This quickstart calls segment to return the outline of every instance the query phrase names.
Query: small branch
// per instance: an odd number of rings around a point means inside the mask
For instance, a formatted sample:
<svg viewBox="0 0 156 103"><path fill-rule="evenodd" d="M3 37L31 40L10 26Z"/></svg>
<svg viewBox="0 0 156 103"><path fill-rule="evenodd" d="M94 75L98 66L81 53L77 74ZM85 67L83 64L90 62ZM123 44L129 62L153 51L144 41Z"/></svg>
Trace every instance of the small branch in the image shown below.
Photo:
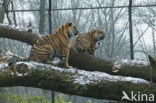
<svg viewBox="0 0 156 103"><path fill-rule="evenodd" d="M4 0L3 4L5 12L6 12L6 16L9 23L10 26L12 24L10 19L9 16L8 8L9 2L6 0Z"/></svg>
<svg viewBox="0 0 156 103"><path fill-rule="evenodd" d="M16 26L17 26L16 17L16 15L14 11L14 5L12 0L10 1L11 3L13 13L13 17L15 25Z"/></svg>

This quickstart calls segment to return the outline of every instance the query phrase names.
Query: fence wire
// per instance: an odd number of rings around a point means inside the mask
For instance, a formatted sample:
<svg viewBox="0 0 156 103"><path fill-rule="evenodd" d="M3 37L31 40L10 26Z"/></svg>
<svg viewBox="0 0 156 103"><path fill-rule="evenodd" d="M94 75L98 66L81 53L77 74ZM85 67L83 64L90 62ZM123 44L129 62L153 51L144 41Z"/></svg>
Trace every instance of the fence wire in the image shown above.
<svg viewBox="0 0 156 103"><path fill-rule="evenodd" d="M4 4L0 3L0 23L9 24L13 25L17 24L17 26L23 28L27 28L29 20L33 22L33 31L37 31L43 35L49 34L49 28L51 29L52 33L62 24L65 22L71 22L75 24L81 33L85 33L93 29L100 29L104 31L107 35L105 39L101 41L102 45L97 49L96 54L97 57L106 58L129 59L131 58L130 53L131 55L130 45L133 45L134 55L134 59L139 60L147 60L145 53L147 53L156 58L156 38L155 34L156 30L156 2L153 0L145 0L137 2L137 0L132 2L131 10L132 22L133 44L130 44L130 37L129 33L130 29L129 23L129 2L126 0L96 0L98 1L93 0L92 2L89 0L52 0L51 7L49 10L49 4L48 0L13 0L13 5L11 4L10 0L6 0L8 3L5 4L8 8L4 8ZM20 87L16 87L12 88L1 88L0 91L0 102L5 103L12 103L13 99L8 99L22 96L20 100L14 100L18 103L24 103L25 98L37 97L41 99L46 100L46 103L50 103L51 99L51 92L49 91L39 89ZM0 52L4 53L10 51L16 54L24 57L28 57L30 52L31 46L24 43L13 40L5 39L0 37ZM90 103L100 103L105 101L96 100L89 98L84 98L76 96L72 96L56 93L55 98L58 102L60 100L68 102L77 103L85 103L90 100L93 101ZM51 22L51 27L49 27L49 17ZM50 9L51 15L48 14ZM14 8L12 10L12 5Z"/></svg>

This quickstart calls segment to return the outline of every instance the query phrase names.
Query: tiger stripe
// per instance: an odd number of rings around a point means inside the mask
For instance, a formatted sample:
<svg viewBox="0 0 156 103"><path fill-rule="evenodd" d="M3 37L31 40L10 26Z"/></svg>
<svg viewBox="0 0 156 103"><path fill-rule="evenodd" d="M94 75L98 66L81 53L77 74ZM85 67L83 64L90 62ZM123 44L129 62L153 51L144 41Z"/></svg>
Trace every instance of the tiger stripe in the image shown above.
<svg viewBox="0 0 156 103"><path fill-rule="evenodd" d="M49 34L42 37L38 39L34 45L33 46L31 50L30 55L28 58L23 59L14 61L10 63L10 64L17 61L26 61L28 60L40 62L49 64L53 64L52 61L48 61L49 58L52 54L52 57L65 57L65 65L67 68L71 68L70 67L68 63L69 51L69 40L71 36L79 34L78 33L78 31L76 27L71 23L65 23L59 27L53 35Z"/></svg>
<svg viewBox="0 0 156 103"><path fill-rule="evenodd" d="M104 39L106 35L106 33L101 30L97 29L94 29L92 30L87 33L81 34L76 38L72 41L71 46L73 48L79 52L80 53L84 53L89 55L93 55L94 57L96 48L96 42Z"/></svg>

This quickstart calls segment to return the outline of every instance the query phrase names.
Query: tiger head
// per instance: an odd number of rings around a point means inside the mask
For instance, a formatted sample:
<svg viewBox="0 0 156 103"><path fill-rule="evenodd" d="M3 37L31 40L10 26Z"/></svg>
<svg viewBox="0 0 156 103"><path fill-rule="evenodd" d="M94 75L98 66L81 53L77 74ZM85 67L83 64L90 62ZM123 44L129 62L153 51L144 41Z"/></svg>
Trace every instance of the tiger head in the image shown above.
<svg viewBox="0 0 156 103"><path fill-rule="evenodd" d="M94 38L95 42L102 40L106 37L106 33L101 30L97 29L93 30L90 31L92 35L92 38Z"/></svg>
<svg viewBox="0 0 156 103"><path fill-rule="evenodd" d="M69 37L67 38L70 38L75 35L75 36L78 35L79 32L74 24L70 23L66 22L68 23L64 23L62 26L62 27L64 34L65 34Z"/></svg>

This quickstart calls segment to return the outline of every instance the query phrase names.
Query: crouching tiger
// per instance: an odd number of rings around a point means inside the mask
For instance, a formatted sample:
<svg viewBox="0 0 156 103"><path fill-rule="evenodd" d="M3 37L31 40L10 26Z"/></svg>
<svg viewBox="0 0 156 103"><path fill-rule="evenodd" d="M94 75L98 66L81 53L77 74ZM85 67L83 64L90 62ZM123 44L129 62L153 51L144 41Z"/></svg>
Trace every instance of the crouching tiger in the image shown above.
<svg viewBox="0 0 156 103"><path fill-rule="evenodd" d="M60 58L65 57L65 65L67 68L71 68L70 67L68 63L69 51L70 46L69 44L69 40L73 35L77 35L78 34L78 30L77 29L74 25L75 24L69 23L65 23L59 27L53 35L49 35L51 34L42 37L38 39L34 45L33 46L31 50L30 55L28 58L17 60L10 63L8 64L10 65L14 63L14 62L21 61L34 61L42 63L51 64L53 64L53 62L48 60L49 58L50 57L55 58L53 57L58 57Z"/></svg>
<svg viewBox="0 0 156 103"><path fill-rule="evenodd" d="M96 30L92 30L87 33L83 34L81 34L72 41L71 46L71 47L75 49L80 53L88 54L89 55L93 55L94 57L95 53L96 48L97 49L96 45L97 41L103 40L105 38L106 34L106 33L98 29L94 29Z"/></svg>

